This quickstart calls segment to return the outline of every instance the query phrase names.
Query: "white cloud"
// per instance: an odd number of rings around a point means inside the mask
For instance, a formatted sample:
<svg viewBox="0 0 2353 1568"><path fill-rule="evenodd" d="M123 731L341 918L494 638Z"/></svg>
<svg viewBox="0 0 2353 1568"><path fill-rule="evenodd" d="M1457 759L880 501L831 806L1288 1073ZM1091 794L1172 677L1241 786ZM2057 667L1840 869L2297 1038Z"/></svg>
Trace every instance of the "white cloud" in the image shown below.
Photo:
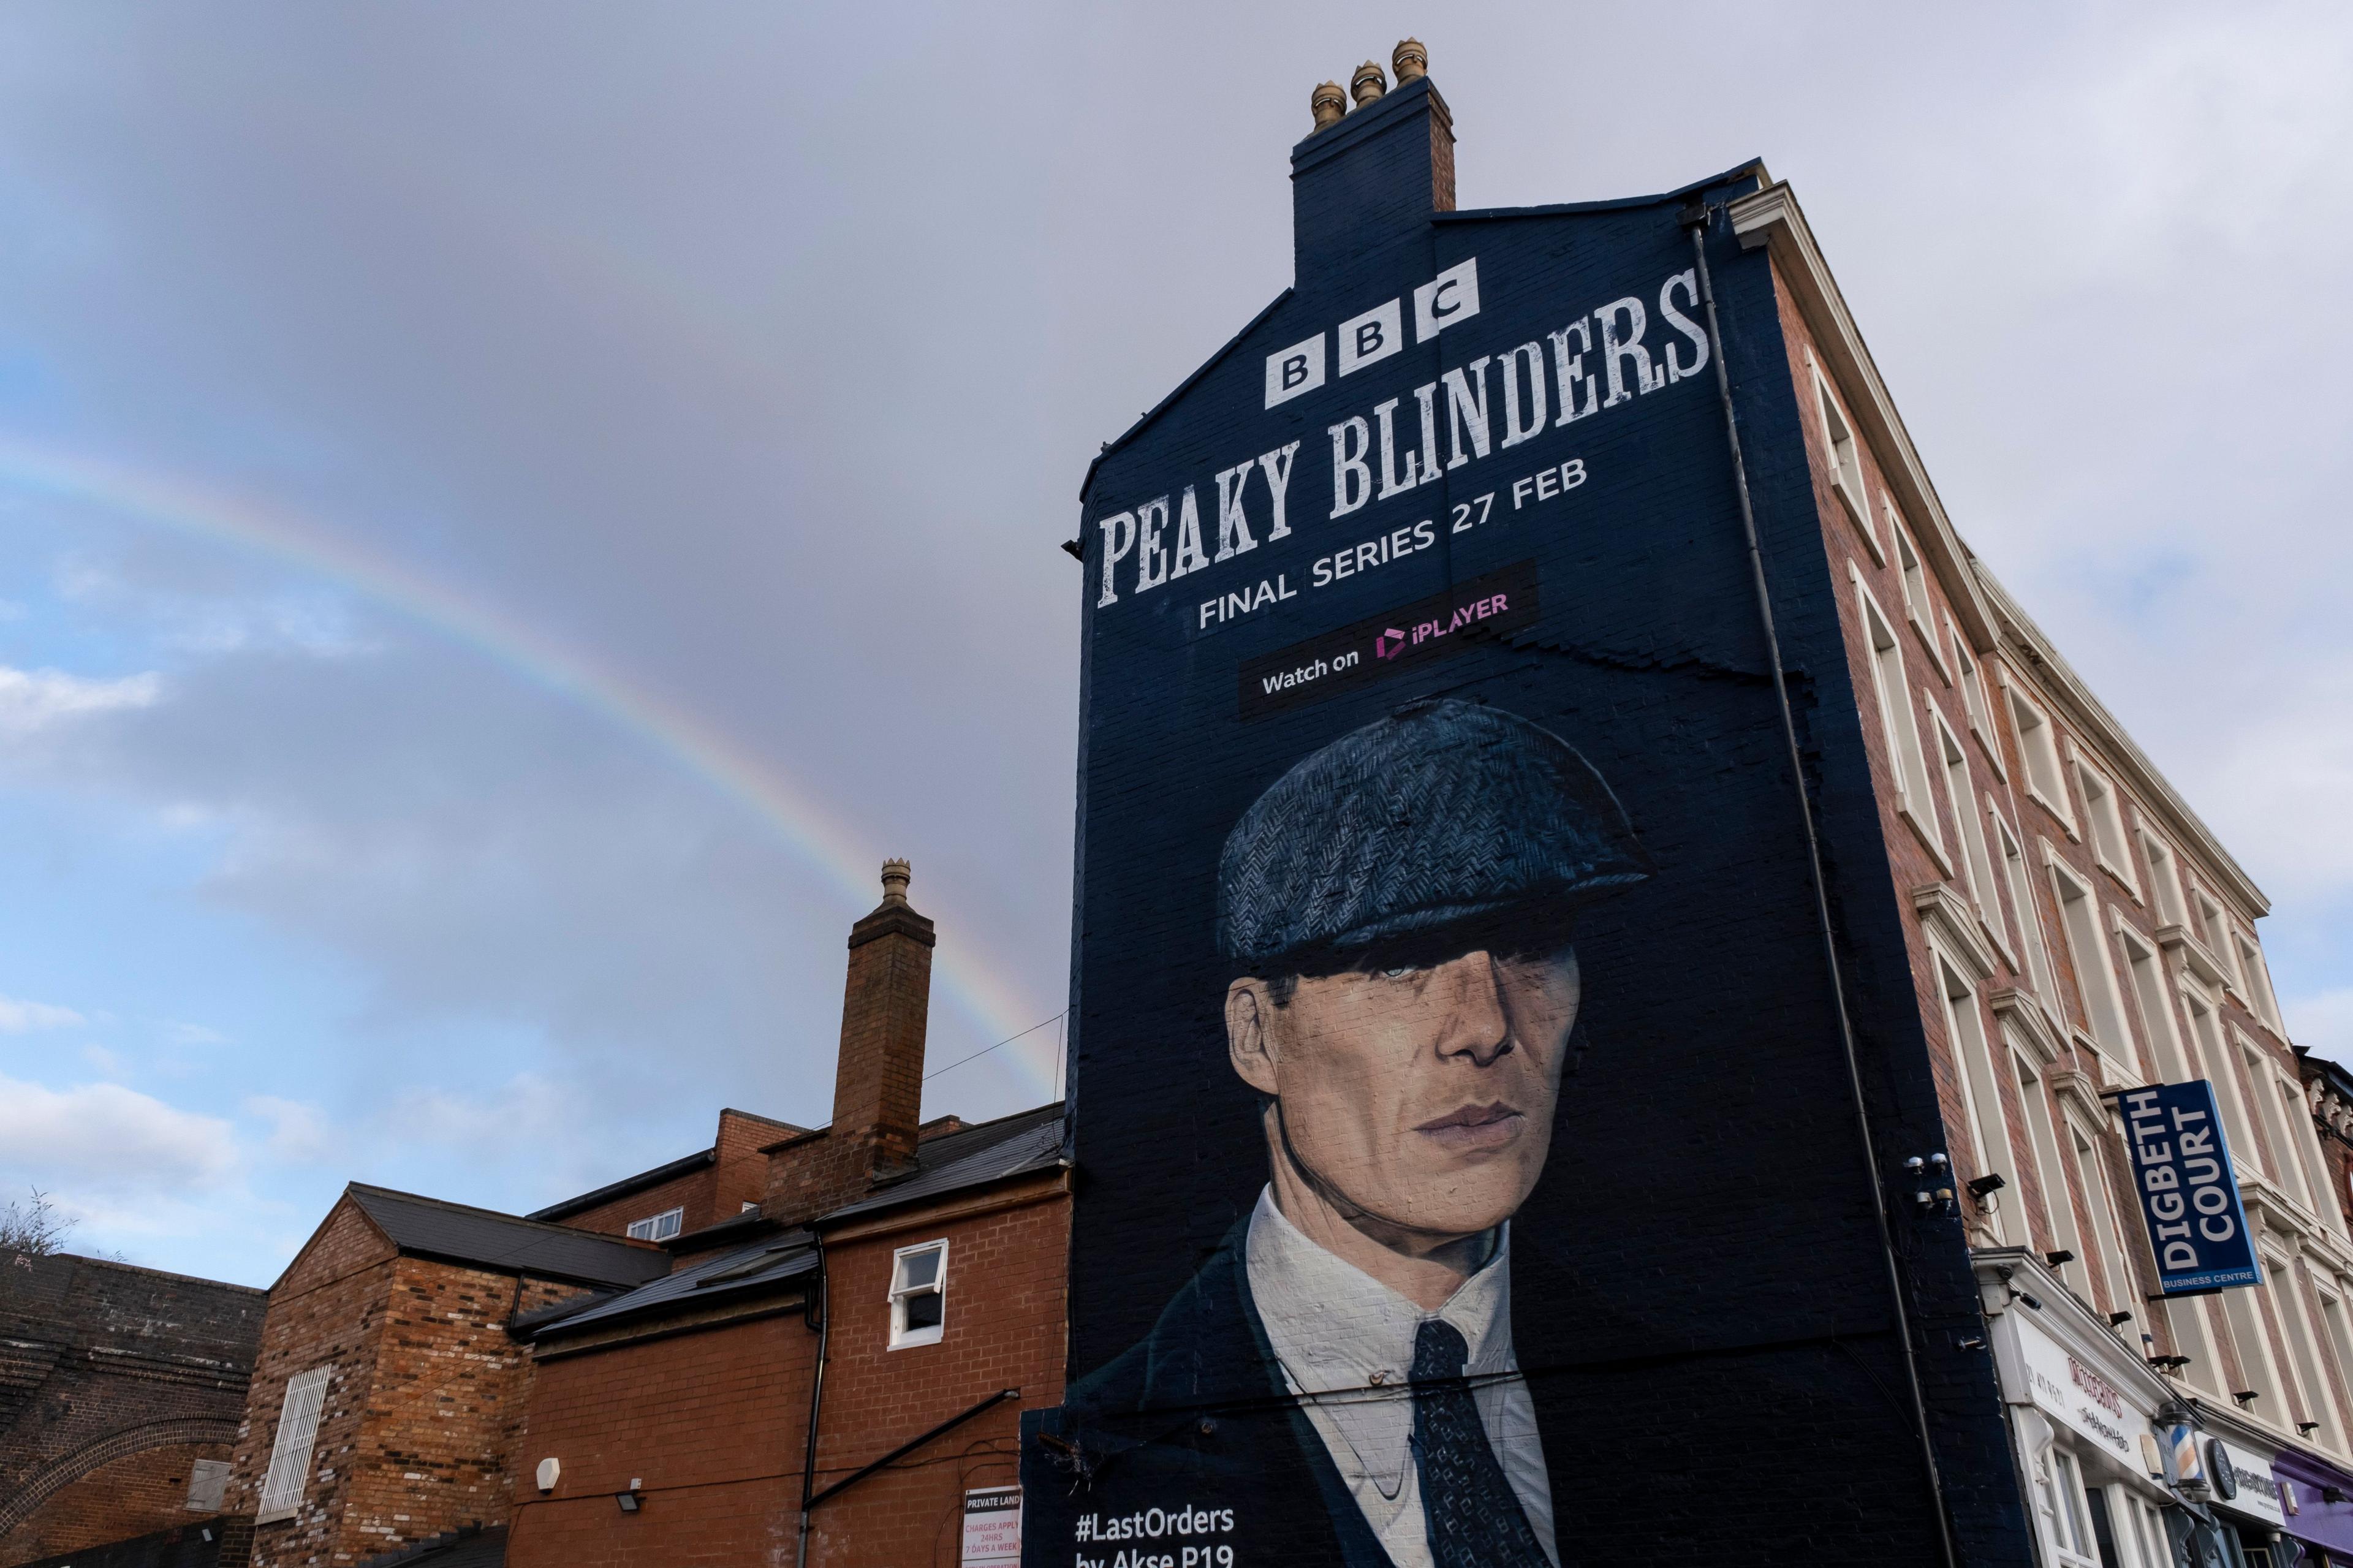
<svg viewBox="0 0 2353 1568"><path fill-rule="evenodd" d="M246 1111L272 1124L267 1144L271 1154L290 1163L317 1163L343 1146L325 1114L316 1106L271 1096L253 1096L245 1100Z"/></svg>
<svg viewBox="0 0 2353 1568"><path fill-rule="evenodd" d="M148 1095L111 1083L84 1084L60 1090L0 1075L0 1168L11 1173L11 1185L27 1183L55 1191L85 1213L101 1197L174 1197L189 1192L219 1188L233 1179L239 1163L233 1130L226 1121L182 1110Z"/></svg>
<svg viewBox="0 0 2353 1568"><path fill-rule="evenodd" d="M2282 1007L2295 1042L2317 1054L2353 1066L2353 986L2283 998Z"/></svg>
<svg viewBox="0 0 2353 1568"><path fill-rule="evenodd" d="M26 671L0 665L0 735L26 736L67 717L116 710L152 707L160 695L161 678L153 671L112 679L83 678L55 669Z"/></svg>
<svg viewBox="0 0 2353 1568"><path fill-rule="evenodd" d="M21 1034L41 1029L79 1026L87 1022L84 1016L72 1008L35 1002L22 1001L0 994L0 1034Z"/></svg>

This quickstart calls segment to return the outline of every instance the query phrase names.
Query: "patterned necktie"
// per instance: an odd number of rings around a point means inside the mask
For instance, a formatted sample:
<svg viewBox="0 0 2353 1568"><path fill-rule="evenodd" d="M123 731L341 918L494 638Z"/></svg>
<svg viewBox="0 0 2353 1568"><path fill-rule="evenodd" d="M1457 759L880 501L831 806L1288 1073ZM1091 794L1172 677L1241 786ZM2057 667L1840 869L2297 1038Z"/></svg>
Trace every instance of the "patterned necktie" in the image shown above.
<svg viewBox="0 0 2353 1568"><path fill-rule="evenodd" d="M1469 1348L1461 1331L1442 1320L1430 1320L1419 1326L1410 1376L1414 1404L1413 1444L1418 1458L1429 1543L1435 1568L1550 1568L1548 1561L1492 1447L1471 1390L1463 1380Z"/></svg>

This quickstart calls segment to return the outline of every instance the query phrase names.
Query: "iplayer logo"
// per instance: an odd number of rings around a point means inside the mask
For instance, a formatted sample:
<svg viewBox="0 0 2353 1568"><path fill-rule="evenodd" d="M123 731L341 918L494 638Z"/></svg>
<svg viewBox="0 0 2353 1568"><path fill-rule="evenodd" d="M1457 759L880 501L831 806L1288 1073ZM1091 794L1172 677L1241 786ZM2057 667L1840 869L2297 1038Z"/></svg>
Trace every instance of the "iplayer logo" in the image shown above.
<svg viewBox="0 0 2353 1568"><path fill-rule="evenodd" d="M1388 628L1376 637L1375 650L1377 658L1385 660L1397 657L1406 646L1407 635L1402 629Z"/></svg>

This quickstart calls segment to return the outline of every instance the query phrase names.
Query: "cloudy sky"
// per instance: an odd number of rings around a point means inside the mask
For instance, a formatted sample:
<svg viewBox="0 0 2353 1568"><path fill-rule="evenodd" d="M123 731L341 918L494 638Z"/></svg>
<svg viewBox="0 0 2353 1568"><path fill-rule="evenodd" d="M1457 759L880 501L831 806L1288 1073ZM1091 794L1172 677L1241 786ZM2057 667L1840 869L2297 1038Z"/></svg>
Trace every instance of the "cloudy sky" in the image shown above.
<svg viewBox="0 0 2353 1568"><path fill-rule="evenodd" d="M148 6L17 0L0 19L0 1186L49 1188L94 1246L155 1266L266 1284L351 1177L525 1208L702 1145L723 1102L812 1122L828 1115L846 925L875 900L879 860L904 853L940 932L932 1066L1046 1026L932 1080L927 1109L987 1116L1050 1099L1067 949L1075 695L1075 491L1089 458L1289 282L1287 148L1306 128L1309 89L1418 32L1456 115L1465 207L1647 194L1760 156L1796 186L1957 522L2275 900L2264 935L2297 1037L2353 1059L2353 543L2347 533L2353 15L2340 6L1980 5L1915 22L1888 5L986 6L556 4Z"/></svg>

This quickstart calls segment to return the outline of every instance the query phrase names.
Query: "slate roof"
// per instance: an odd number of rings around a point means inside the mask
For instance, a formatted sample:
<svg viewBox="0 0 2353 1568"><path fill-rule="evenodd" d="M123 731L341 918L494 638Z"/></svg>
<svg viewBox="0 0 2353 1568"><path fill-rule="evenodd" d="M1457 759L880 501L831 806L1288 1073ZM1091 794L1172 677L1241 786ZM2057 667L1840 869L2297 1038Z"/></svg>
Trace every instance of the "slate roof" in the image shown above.
<svg viewBox="0 0 2353 1568"><path fill-rule="evenodd" d="M608 1287L632 1287L667 1273L671 1260L666 1252L609 1237L542 1223L505 1214L353 1183L345 1193L403 1252L509 1272Z"/></svg>
<svg viewBox="0 0 2353 1568"><path fill-rule="evenodd" d="M775 1289L816 1271L820 1259L811 1231L797 1228L691 1263L677 1272L587 1304L559 1303L518 1319L512 1328L520 1337L541 1338L571 1331L592 1323L607 1323ZM928 1139L920 1146L918 1167L864 1199L831 1212L824 1220L859 1215L950 1193L1060 1163L1063 1137L1062 1108L1057 1103Z"/></svg>
<svg viewBox="0 0 2353 1568"><path fill-rule="evenodd" d="M1057 1164L1061 1160L1064 1129L1061 1105L1052 1104L929 1140L920 1146L917 1167L863 1199L833 1211L823 1218L828 1221L872 1212Z"/></svg>
<svg viewBox="0 0 2353 1568"><path fill-rule="evenodd" d="M570 1313L546 1310L556 1321L516 1322L519 1334L567 1332L585 1325L723 1300L732 1295L765 1290L817 1269L818 1256L810 1232L798 1228L744 1247L733 1249L691 1264L672 1274Z"/></svg>
<svg viewBox="0 0 2353 1568"><path fill-rule="evenodd" d="M614 1201L631 1193L715 1165L718 1152L715 1147L701 1151L533 1212L524 1217L538 1221L550 1222Z"/></svg>

